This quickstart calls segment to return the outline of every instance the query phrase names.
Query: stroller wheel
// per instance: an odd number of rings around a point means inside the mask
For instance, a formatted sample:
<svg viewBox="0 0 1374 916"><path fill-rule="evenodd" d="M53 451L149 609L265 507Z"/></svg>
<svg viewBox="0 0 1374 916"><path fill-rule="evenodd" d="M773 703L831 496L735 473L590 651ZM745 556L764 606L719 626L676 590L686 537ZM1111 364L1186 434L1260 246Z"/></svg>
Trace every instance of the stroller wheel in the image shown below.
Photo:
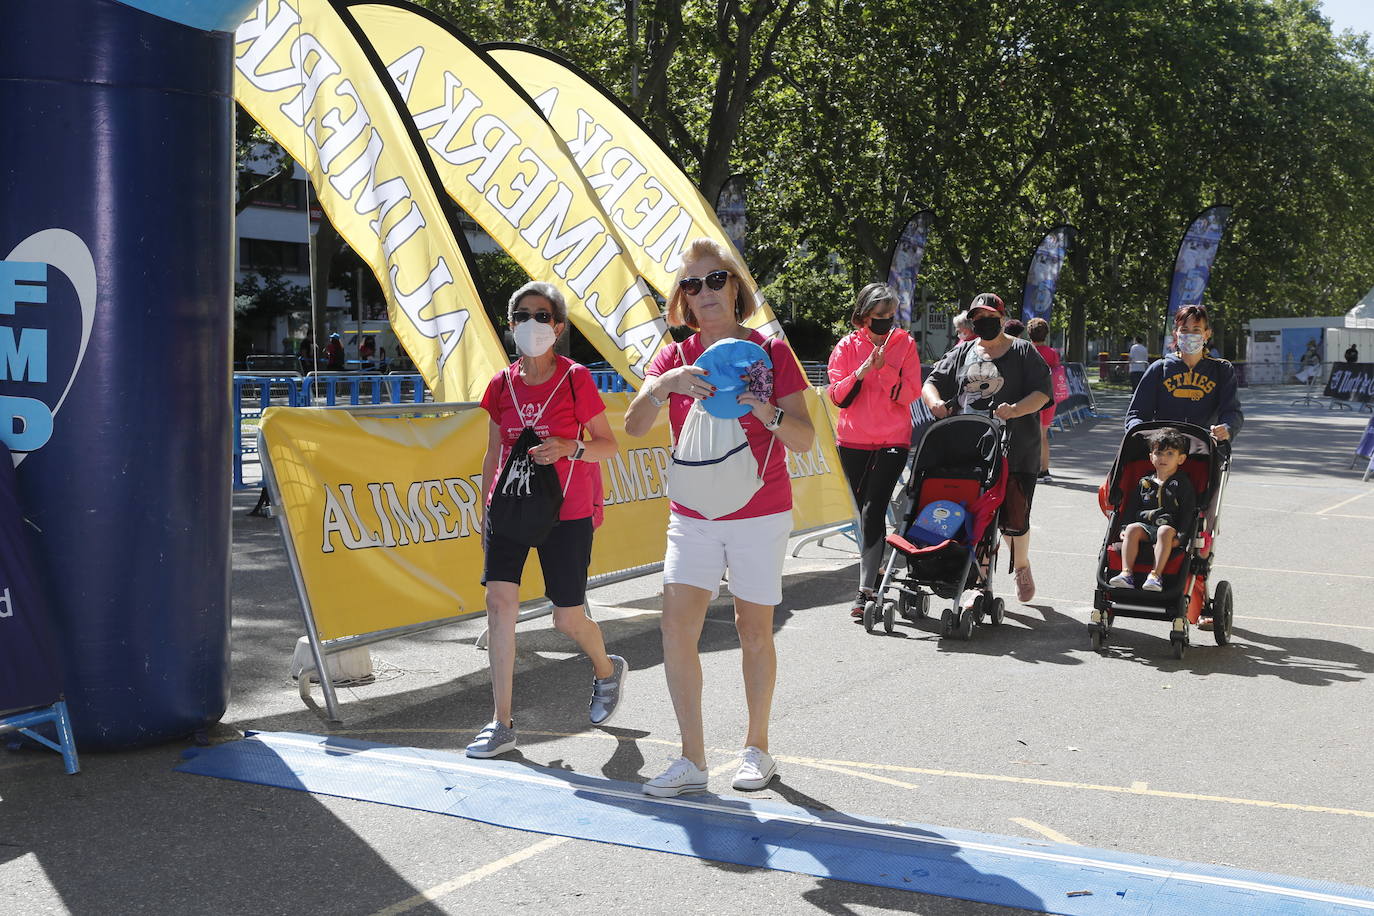
<svg viewBox="0 0 1374 916"><path fill-rule="evenodd" d="M941 620L941 636L948 636L952 634L955 628L956 619L955 612L951 609L946 608L942 613Z"/></svg>
<svg viewBox="0 0 1374 916"><path fill-rule="evenodd" d="M875 627L877 618L877 603L876 599L870 599L865 603L863 615L863 624L866 632L872 633Z"/></svg>
<svg viewBox="0 0 1374 916"><path fill-rule="evenodd" d="M917 619L928 616L929 595L923 592L918 595L913 595L902 589L898 595L896 611L902 618L913 622Z"/></svg>
<svg viewBox="0 0 1374 916"><path fill-rule="evenodd" d="M965 609L960 613L958 621L958 632L959 638L966 641L971 639L976 622L981 613L976 604L973 608Z"/></svg>
<svg viewBox="0 0 1374 916"><path fill-rule="evenodd" d="M895 603L892 601L885 601L883 607L883 628L885 633L890 635L894 632L895 616Z"/></svg>
<svg viewBox="0 0 1374 916"><path fill-rule="evenodd" d="M1213 620L1213 635L1217 646L1226 646L1230 640L1233 617L1233 593L1230 583L1226 581L1219 581L1216 586L1212 600L1210 614Z"/></svg>
<svg viewBox="0 0 1374 916"><path fill-rule="evenodd" d="M1002 598L998 597L992 600L989 611L989 620L992 625L1001 625L1005 618L1005 603Z"/></svg>

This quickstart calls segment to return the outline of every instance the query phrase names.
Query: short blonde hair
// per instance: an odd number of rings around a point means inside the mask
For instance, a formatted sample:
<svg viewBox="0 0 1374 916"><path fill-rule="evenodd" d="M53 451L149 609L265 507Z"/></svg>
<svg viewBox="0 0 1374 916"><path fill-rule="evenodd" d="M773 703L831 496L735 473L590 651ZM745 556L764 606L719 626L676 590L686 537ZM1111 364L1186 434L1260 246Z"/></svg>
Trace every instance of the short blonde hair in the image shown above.
<svg viewBox="0 0 1374 916"><path fill-rule="evenodd" d="M689 298L676 282L684 278L687 264L709 257L718 260L724 269L730 273L735 282L735 319L741 323L753 314L756 307L754 291L749 287L744 268L728 249L713 239L703 237L692 240L683 254L683 266L676 275L673 288L667 301L666 318L669 325L700 329L690 306Z"/></svg>

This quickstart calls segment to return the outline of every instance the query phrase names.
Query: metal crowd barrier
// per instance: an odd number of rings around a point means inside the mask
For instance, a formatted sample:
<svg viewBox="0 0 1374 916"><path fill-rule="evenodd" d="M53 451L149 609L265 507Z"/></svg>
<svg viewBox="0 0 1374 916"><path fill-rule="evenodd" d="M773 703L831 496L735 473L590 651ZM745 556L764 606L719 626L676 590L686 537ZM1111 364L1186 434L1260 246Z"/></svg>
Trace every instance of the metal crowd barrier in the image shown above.
<svg viewBox="0 0 1374 916"><path fill-rule="evenodd" d="M252 489L261 485L245 483L244 460L246 456L258 456L257 425L264 410L271 406L306 407L311 406L417 404L433 401L431 394L419 373L312 372L303 377L296 372L238 373L233 376L234 440L232 460L234 490Z"/></svg>

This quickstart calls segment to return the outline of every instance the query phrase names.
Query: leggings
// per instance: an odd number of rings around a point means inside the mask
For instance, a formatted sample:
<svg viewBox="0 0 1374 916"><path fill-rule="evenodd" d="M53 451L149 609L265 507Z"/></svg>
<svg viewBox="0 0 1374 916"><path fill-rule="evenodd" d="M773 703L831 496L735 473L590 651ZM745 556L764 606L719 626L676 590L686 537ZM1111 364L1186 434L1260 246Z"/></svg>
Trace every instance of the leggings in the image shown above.
<svg viewBox="0 0 1374 916"><path fill-rule="evenodd" d="M908 448L861 449L839 446L840 461L859 510L861 550L860 567L860 588L875 588L881 575L881 564L887 530L886 514L895 486L910 454Z"/></svg>

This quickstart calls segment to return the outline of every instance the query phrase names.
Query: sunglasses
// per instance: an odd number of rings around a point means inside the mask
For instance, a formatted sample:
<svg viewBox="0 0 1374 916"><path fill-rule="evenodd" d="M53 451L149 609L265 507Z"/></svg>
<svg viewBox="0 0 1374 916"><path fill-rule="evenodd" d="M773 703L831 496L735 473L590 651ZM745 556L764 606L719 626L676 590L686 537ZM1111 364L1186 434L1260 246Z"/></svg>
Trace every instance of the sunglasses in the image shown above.
<svg viewBox="0 0 1374 916"><path fill-rule="evenodd" d="M688 296L694 296L701 292L703 283L712 290L718 291L723 287L731 275L729 271L722 269L708 273L703 277L685 277L678 281L678 285Z"/></svg>
<svg viewBox="0 0 1374 916"><path fill-rule="evenodd" d="M554 317L552 313L545 311L541 311L534 313L517 311L512 314L511 318L513 323L518 324L524 323L532 318L540 323L546 324L552 321Z"/></svg>

